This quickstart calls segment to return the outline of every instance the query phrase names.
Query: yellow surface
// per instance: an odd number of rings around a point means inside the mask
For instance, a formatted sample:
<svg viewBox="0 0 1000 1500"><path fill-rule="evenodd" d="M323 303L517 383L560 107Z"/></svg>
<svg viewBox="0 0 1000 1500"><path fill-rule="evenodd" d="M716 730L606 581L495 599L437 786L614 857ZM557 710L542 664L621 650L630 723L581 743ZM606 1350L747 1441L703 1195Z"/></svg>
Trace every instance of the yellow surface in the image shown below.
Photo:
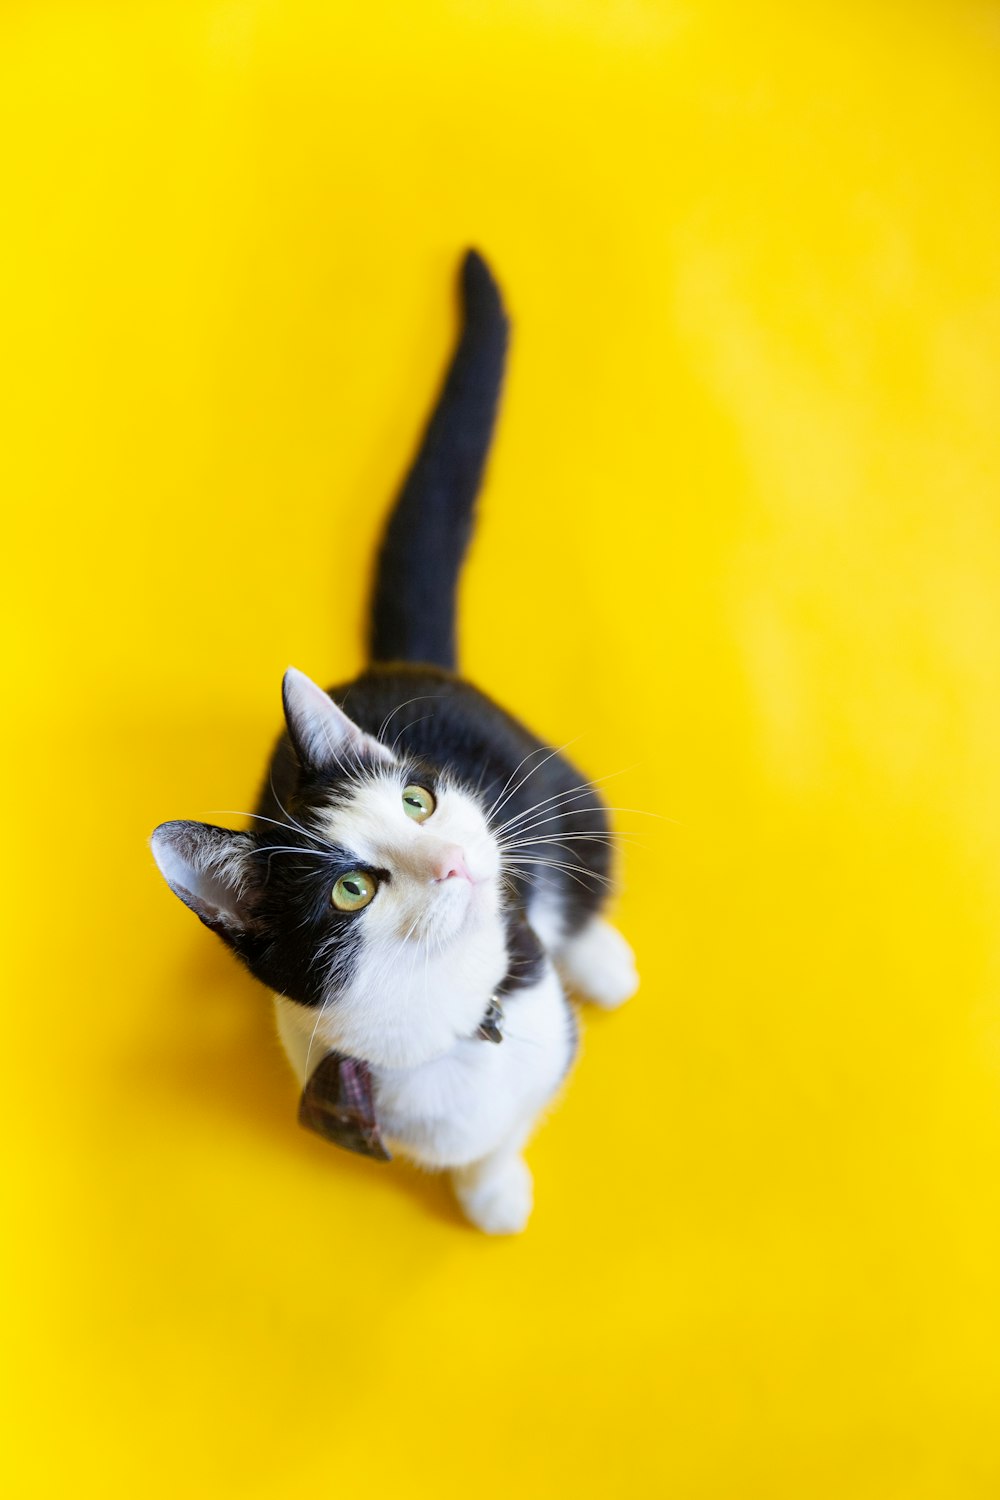
<svg viewBox="0 0 1000 1500"><path fill-rule="evenodd" d="M13 1269L3 1327L11 1358L13 1497L634 1496L962 1500L1000 1493L1000 947L999 11L971 3L444 3L7 3L2 13L5 532L8 558L3 912ZM454 335L453 265L467 242L493 258L517 321L507 401L463 598L463 659L470 675L609 782L631 833L619 919L641 956L642 994L620 1015L588 1018L584 1055L568 1094L533 1146L537 1215L523 1240L494 1243L459 1225L443 1182L338 1155L295 1126L295 1089L271 1033L268 1000L165 890L144 844L156 821L248 806L278 718L278 679L288 660L328 681L360 667L363 600L375 537Z"/></svg>

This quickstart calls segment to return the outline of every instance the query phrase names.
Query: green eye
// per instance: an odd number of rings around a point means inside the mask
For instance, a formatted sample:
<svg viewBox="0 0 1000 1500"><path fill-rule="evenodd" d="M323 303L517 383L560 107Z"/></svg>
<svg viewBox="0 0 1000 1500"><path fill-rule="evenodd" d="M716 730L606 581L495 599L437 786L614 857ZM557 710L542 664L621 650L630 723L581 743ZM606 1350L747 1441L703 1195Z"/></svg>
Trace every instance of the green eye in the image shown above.
<svg viewBox="0 0 1000 1500"><path fill-rule="evenodd" d="M337 910L348 912L360 910L371 902L377 890L377 883L373 877L361 871L348 871L337 880L331 893L331 903Z"/></svg>
<svg viewBox="0 0 1000 1500"><path fill-rule="evenodd" d="M436 805L433 795L427 790L417 785L409 785L402 791L402 799L404 810L408 816L418 822L423 822L434 812Z"/></svg>

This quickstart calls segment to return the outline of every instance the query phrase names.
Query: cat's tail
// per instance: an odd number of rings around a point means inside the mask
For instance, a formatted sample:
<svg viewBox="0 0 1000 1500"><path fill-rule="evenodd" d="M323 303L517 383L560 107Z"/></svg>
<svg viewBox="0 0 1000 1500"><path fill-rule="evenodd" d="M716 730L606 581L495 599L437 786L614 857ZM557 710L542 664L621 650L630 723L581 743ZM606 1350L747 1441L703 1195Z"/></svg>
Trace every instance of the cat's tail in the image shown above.
<svg viewBox="0 0 1000 1500"><path fill-rule="evenodd" d="M455 603L458 575L471 532L475 501L489 449L502 381L508 340L508 321L498 287L483 257L470 248L461 265L463 327L441 393L390 516L378 559L371 618L371 660L429 663L453 670L456 664Z"/></svg>

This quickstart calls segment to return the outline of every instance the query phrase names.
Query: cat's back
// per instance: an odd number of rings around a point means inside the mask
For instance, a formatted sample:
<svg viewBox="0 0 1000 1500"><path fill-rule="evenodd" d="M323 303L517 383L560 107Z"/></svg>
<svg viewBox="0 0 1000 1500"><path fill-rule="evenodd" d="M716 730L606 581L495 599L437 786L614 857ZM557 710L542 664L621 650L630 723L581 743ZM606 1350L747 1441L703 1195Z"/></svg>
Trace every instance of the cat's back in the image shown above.
<svg viewBox="0 0 1000 1500"><path fill-rule="evenodd" d="M469 682L451 673L430 666L373 666L351 683L329 689L332 696L360 726L402 756L411 754L443 769L448 769L487 788L493 768L510 773L526 755L545 748L544 743L511 714Z"/></svg>

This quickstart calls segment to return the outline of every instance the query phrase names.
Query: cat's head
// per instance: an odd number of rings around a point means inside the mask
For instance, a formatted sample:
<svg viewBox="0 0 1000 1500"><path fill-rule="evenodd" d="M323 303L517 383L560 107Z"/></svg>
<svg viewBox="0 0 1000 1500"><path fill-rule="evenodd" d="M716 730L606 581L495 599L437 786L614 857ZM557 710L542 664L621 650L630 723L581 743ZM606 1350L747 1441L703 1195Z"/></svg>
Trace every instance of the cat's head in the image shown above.
<svg viewBox="0 0 1000 1500"><path fill-rule="evenodd" d="M500 891L501 856L476 793L440 769L401 756L357 727L323 690L292 668L283 683L285 716L296 769L291 791L271 822L258 820L250 831L233 831L197 822L166 822L153 833L152 849L161 872L176 895L231 947L261 982L310 1011L304 1018L316 1030L316 1052L332 1048L383 1066L413 1066L449 1050L458 1038L474 1034L490 992L507 969Z"/></svg>

